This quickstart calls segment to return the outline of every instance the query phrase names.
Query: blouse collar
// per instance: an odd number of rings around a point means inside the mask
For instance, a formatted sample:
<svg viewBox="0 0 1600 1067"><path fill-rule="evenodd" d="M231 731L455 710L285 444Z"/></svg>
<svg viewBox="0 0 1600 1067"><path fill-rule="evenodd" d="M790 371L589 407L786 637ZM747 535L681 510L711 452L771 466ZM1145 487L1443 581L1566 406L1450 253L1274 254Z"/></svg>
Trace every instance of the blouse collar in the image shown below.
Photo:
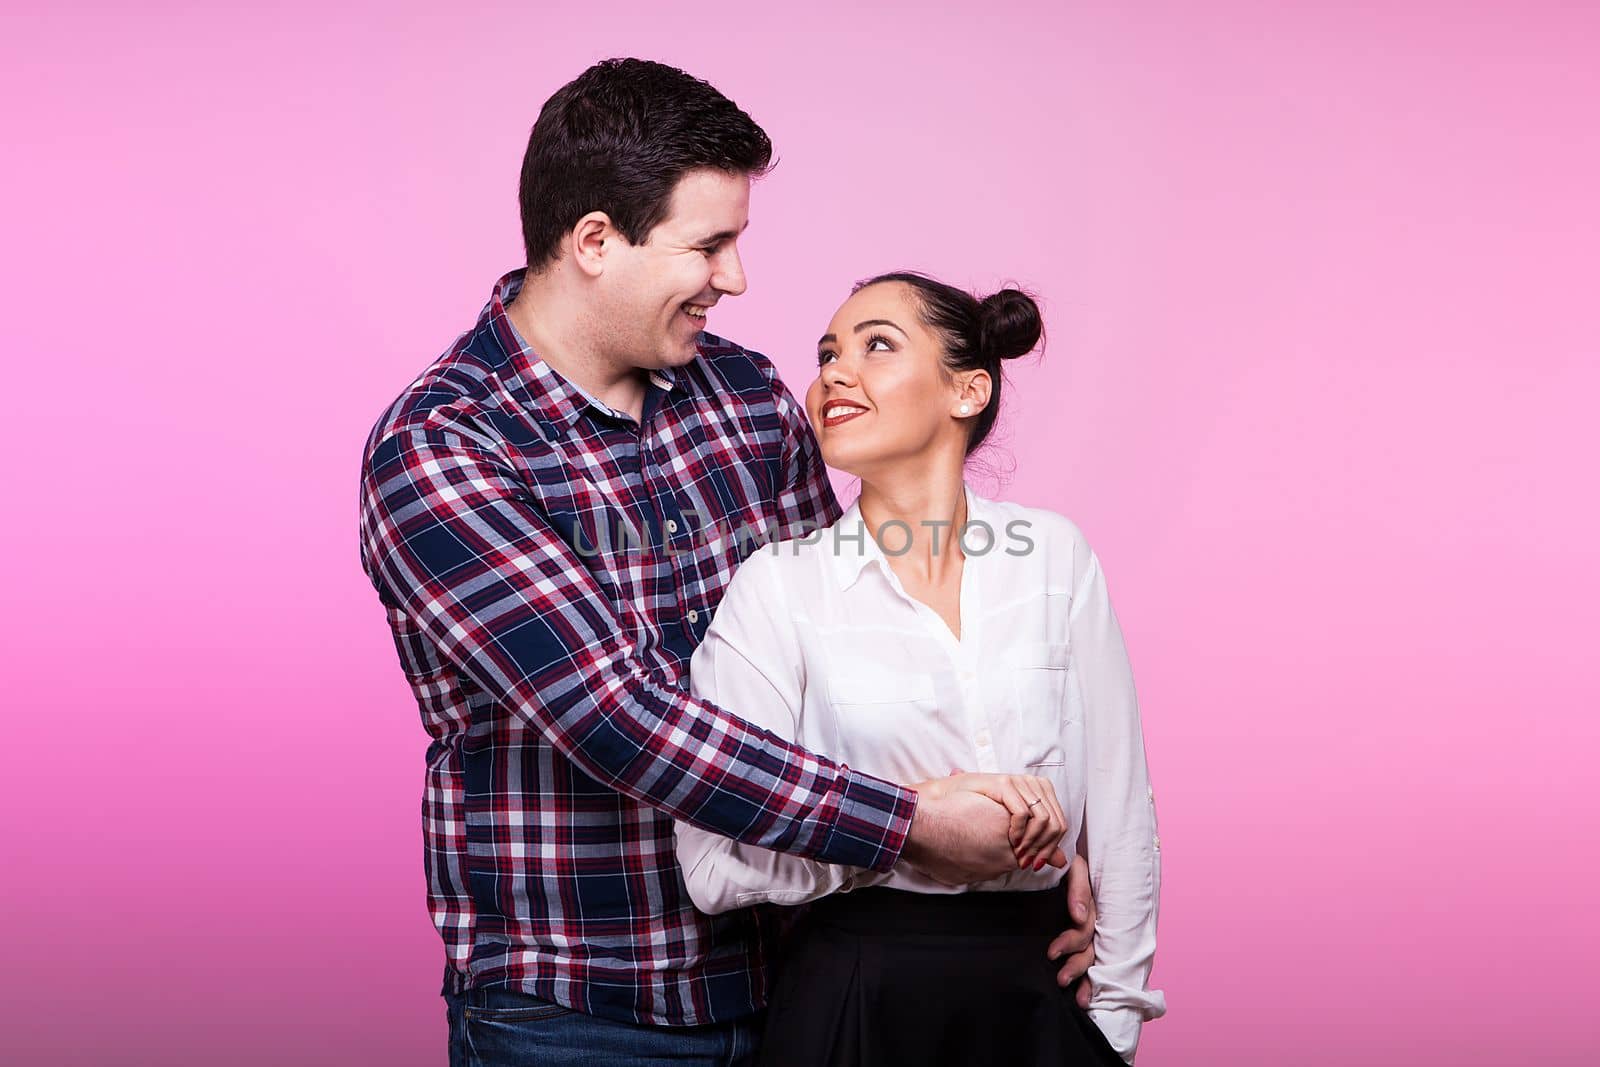
<svg viewBox="0 0 1600 1067"><path fill-rule="evenodd" d="M861 515L858 498L830 529L820 547L831 554L836 579L841 589L850 589L869 565L876 563L888 579L894 580L886 554L868 530ZM989 501L979 496L964 482L968 522L987 521L993 536L999 536L990 518ZM940 550L944 551L958 531L940 529Z"/></svg>

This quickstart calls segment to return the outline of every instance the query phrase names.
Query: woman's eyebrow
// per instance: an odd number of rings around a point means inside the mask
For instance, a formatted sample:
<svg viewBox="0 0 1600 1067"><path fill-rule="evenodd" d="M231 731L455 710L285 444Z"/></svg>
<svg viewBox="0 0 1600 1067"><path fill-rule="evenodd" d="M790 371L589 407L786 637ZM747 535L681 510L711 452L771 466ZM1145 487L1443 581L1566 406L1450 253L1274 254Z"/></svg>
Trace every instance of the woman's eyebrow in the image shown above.
<svg viewBox="0 0 1600 1067"><path fill-rule="evenodd" d="M875 325L888 326L909 337L905 330L890 320L882 319L870 319L857 323L852 332L858 333L867 328ZM836 343L837 339L836 334L828 333L819 338L818 344Z"/></svg>

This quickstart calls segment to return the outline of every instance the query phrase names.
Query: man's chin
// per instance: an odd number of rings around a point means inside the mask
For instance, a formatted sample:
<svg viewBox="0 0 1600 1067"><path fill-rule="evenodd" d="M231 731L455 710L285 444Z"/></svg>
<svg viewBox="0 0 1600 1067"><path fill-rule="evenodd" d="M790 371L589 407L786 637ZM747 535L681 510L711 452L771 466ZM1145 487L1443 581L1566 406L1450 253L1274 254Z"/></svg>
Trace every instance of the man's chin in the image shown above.
<svg viewBox="0 0 1600 1067"><path fill-rule="evenodd" d="M697 340L691 339L685 346L671 350L663 356L662 366L675 368L686 365L699 356Z"/></svg>

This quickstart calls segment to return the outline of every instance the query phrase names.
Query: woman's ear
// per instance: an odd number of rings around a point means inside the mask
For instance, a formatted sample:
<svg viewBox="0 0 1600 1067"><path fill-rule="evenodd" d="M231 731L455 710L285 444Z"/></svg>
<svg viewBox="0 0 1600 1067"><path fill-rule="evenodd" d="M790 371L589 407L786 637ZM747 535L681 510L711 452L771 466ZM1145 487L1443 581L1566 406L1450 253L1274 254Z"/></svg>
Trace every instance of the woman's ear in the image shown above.
<svg viewBox="0 0 1600 1067"><path fill-rule="evenodd" d="M971 417L980 413L987 405L991 395L992 381L987 371L979 370L970 373L958 379L957 396L953 413L958 417Z"/></svg>

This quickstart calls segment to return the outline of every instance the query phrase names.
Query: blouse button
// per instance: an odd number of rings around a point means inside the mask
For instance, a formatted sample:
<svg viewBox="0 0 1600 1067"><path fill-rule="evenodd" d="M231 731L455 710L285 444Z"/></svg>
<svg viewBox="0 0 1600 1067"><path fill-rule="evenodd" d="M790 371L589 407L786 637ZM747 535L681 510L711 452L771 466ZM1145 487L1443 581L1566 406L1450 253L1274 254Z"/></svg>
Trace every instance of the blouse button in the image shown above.
<svg viewBox="0 0 1600 1067"><path fill-rule="evenodd" d="M678 529L678 524L676 520L670 518L665 521L665 528L668 534L676 533Z"/></svg>
<svg viewBox="0 0 1600 1067"><path fill-rule="evenodd" d="M690 624L696 624L699 618L699 614L697 610L690 609L687 614L687 619Z"/></svg>

